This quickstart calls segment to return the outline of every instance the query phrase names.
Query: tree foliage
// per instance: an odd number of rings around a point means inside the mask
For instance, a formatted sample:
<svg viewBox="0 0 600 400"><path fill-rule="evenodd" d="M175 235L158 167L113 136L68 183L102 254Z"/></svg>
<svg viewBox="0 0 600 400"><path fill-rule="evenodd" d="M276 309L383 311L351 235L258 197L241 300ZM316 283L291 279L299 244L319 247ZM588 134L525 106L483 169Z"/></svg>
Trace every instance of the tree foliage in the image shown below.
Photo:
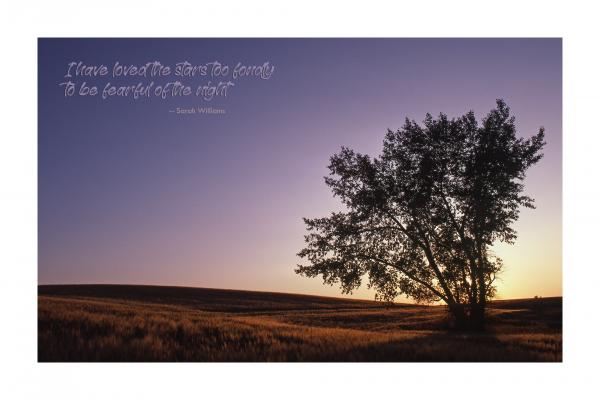
<svg viewBox="0 0 600 400"><path fill-rule="evenodd" d="M359 287L364 276L368 276L368 286L374 288L379 299L392 300L403 293L420 302L445 301L459 323L482 327L485 304L495 294L494 280L502 268L502 260L492 254L490 247L496 241L513 243L518 235L511 226L518 218L521 207L534 208L534 200L523 194L525 172L542 158L541 150L545 144L543 127L531 139L517 137L514 118L504 101L498 99L497 106L478 124L473 111L453 120L442 114L435 118L427 114L423 124L407 119L400 130L386 132L381 155L375 159L346 148L331 157L326 183L345 206L345 211L332 213L328 218L304 219L307 227L306 247L297 254L308 261L308 265L299 265L295 272L308 277L322 276L325 283L332 284L339 283L343 292L350 292Z"/></svg>

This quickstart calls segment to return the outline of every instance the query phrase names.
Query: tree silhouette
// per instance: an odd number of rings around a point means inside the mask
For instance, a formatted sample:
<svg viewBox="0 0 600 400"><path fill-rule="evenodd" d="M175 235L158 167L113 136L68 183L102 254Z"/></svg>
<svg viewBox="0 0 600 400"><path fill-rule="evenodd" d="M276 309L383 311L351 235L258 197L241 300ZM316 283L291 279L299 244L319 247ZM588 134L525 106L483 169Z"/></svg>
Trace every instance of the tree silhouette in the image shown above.
<svg viewBox="0 0 600 400"><path fill-rule="evenodd" d="M504 101L497 99L497 106L478 124L473 111L457 119L449 119L443 113L436 119L427 113L423 126L407 118L403 128L395 132L388 130L384 140L382 154L376 159L345 148L330 158L330 175L324 180L345 206L345 212L333 212L329 217L303 220L307 224L306 247L297 254L309 261L308 265L297 265L296 273L309 277L322 276L326 284L339 283L343 292L348 293L359 287L363 276L368 276L368 287L376 289L377 299L392 300L403 293L419 302L445 301L459 328L479 330L484 328L486 302L495 295L494 280L502 268L502 261L489 248L496 240L513 244L517 233L510 227L519 217L520 207L534 208L533 199L523 194L525 171L541 159L544 143L544 129L529 139L517 138L514 118Z"/></svg>

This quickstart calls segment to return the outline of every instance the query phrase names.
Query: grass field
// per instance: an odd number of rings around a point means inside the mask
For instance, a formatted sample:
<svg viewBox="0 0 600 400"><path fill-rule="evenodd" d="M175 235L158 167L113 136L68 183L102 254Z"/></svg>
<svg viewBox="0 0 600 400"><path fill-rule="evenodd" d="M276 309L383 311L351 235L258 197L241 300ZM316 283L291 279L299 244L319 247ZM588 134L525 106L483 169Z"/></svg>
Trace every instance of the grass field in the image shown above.
<svg viewBox="0 0 600 400"><path fill-rule="evenodd" d="M511 300L493 302L488 311L489 328L485 334L468 334L450 331L446 310L443 306L389 305L367 301L276 293L173 287L117 285L55 285L38 287L38 361L562 361L562 298Z"/></svg>

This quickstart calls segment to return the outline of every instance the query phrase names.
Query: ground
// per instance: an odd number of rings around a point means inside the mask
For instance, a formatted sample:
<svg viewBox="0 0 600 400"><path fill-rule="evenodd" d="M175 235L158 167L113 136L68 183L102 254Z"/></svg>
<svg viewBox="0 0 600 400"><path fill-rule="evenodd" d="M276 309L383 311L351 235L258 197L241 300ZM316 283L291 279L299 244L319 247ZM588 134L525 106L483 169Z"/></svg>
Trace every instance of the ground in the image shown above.
<svg viewBox="0 0 600 400"><path fill-rule="evenodd" d="M38 287L38 361L562 361L562 298L526 299L491 302L488 312L488 327L485 333L475 334L452 331L446 307L403 304L383 304L378 302L278 293L175 287L120 285L50 285Z"/></svg>

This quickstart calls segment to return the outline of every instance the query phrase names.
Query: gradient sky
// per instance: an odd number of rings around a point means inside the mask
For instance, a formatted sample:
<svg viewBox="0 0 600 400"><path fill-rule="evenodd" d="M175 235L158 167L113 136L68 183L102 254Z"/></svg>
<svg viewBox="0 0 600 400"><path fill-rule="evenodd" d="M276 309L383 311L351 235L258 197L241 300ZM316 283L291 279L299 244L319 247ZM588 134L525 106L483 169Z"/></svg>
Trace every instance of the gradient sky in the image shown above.
<svg viewBox="0 0 600 400"><path fill-rule="evenodd" d="M560 39L94 39L40 39L39 44L39 283L137 283L277 291L340 296L339 289L293 273L305 230L301 218L323 216L340 207L324 183L329 157L343 145L373 155L379 154L386 129L400 128L406 116L421 122L427 112L457 117L472 109L479 119L495 106L495 98L504 98L512 109L520 135L531 136L543 125L548 136L544 159L529 171L525 192L536 199L537 210L524 210L516 226L519 236L514 246L498 245L495 250L504 259L506 269L500 280L498 298L562 295L561 189L562 185L562 48ZM207 102L195 97L161 100L102 99L78 97L65 98L58 83L63 82L67 63L80 60L87 64L141 64L159 59L165 65L186 60L196 65L211 62L258 64L268 61L277 67L271 80L238 80L226 98ZM198 106L225 108L227 115L178 115L168 110ZM101 86L108 81L128 85L140 79L87 78L88 83ZM353 297L374 298L363 286Z"/></svg>

